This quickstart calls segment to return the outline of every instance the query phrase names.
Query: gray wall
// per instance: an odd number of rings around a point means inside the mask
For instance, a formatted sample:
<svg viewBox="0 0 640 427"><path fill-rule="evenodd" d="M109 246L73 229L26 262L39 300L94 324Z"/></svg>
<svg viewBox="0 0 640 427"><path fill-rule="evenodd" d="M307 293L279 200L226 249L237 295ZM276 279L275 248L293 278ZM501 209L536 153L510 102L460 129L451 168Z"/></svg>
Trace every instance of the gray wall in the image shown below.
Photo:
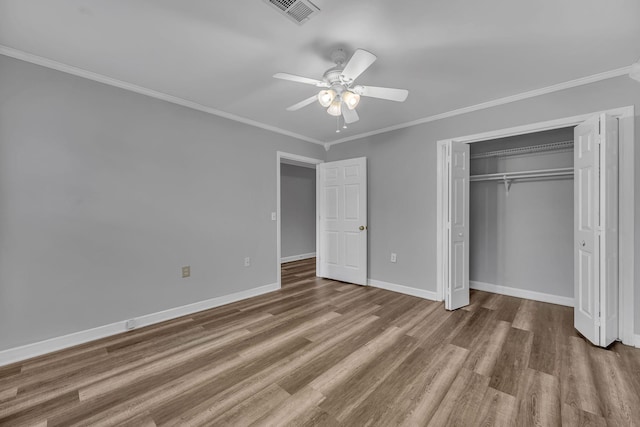
<svg viewBox="0 0 640 427"><path fill-rule="evenodd" d="M508 197L503 182L489 181L472 182L470 186L470 280L573 298L573 180L564 178L539 180L512 181ZM471 173L476 174L573 167L573 152L548 152L513 156L471 159ZM495 141L471 144L472 153L569 140L573 140L573 129L561 130L501 139L496 146Z"/></svg>
<svg viewBox="0 0 640 427"><path fill-rule="evenodd" d="M286 164L281 164L281 257L287 257L312 253L316 253L316 169Z"/></svg>
<svg viewBox="0 0 640 427"><path fill-rule="evenodd" d="M317 158L325 158L322 147L6 57L0 56L0 275L0 350L6 349L276 282L276 223L269 214L276 211L276 150ZM191 265L192 278L180 279L180 266ZM252 257L252 267L243 267L244 256Z"/></svg>
<svg viewBox="0 0 640 427"><path fill-rule="evenodd" d="M334 146L327 153L327 161L363 156L368 157L369 221L369 277L375 279L432 291L436 289L436 141L444 139L467 135L631 105L636 105L635 136L636 142L635 159L637 172L640 168L640 150L637 146L640 139L640 84L624 76L521 101L361 139ZM640 265L640 173L635 174L635 222L636 226L635 247L635 265ZM636 276L635 307L640 307L640 282ZM398 252L398 264L389 263L389 252ZM640 310L636 310L636 333L640 332Z"/></svg>

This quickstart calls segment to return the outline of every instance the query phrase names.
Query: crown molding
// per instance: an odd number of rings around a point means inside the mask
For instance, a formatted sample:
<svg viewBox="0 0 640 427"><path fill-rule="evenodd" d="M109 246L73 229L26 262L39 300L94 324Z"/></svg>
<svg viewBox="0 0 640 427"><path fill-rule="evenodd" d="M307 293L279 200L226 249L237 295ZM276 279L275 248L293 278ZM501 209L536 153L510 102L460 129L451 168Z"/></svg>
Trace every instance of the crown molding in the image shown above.
<svg viewBox="0 0 640 427"><path fill-rule="evenodd" d="M468 113L511 103L580 86L629 74L631 66L624 67L533 90L438 114L368 132L361 133L332 141L323 141L220 110L185 99L153 90L49 59L6 46L0 44L0 54L70 74L158 99L220 117L304 141L324 146L325 150L329 150L331 146L392 131L415 126Z"/></svg>
<svg viewBox="0 0 640 427"><path fill-rule="evenodd" d="M490 108L531 98L601 81L629 74L631 66L620 68L584 77L518 94L493 100L486 102L450 111L404 123L364 133L359 134L329 142L324 144L326 151L333 145L334 145L375 135L422 124L452 117L476 111Z"/></svg>
<svg viewBox="0 0 640 427"><path fill-rule="evenodd" d="M287 136L307 142L321 145L325 145L325 142L253 120L207 106L185 99L126 82L80 68L62 63L43 57L6 46L0 44L0 54L6 56L81 77L101 83L140 94L213 115L255 127Z"/></svg>

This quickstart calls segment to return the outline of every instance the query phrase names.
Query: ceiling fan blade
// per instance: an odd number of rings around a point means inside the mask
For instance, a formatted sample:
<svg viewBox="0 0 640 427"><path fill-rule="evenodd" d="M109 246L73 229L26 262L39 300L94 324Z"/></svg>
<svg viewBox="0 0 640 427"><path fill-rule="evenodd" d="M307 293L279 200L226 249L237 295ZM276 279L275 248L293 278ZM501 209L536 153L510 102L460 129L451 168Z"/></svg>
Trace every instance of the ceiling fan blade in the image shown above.
<svg viewBox="0 0 640 427"><path fill-rule="evenodd" d="M349 123L347 124L353 123L359 120L359 117L355 109L351 110L343 104L342 107L342 113L345 123Z"/></svg>
<svg viewBox="0 0 640 427"><path fill-rule="evenodd" d="M368 86L358 86L355 88L355 92L363 96L377 98L399 102L404 102L408 96L408 90L402 89Z"/></svg>
<svg viewBox="0 0 640 427"><path fill-rule="evenodd" d="M295 111L313 103L313 102L317 100L317 95L314 95L302 101L287 108L286 110L289 111Z"/></svg>
<svg viewBox="0 0 640 427"><path fill-rule="evenodd" d="M286 73L277 73L272 76L275 78L301 83L313 85L319 87L330 87L326 82L318 80L300 76L295 75Z"/></svg>
<svg viewBox="0 0 640 427"><path fill-rule="evenodd" d="M351 58L347 63L341 75L346 79L344 80L353 81L367 69L377 58L374 54L362 49L357 49Z"/></svg>

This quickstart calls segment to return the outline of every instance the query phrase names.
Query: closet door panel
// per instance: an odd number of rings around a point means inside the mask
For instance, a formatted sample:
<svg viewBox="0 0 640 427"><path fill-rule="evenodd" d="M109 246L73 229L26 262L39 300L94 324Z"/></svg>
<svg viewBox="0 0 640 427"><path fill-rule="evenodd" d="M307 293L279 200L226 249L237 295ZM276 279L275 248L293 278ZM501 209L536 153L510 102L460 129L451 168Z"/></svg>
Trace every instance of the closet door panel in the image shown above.
<svg viewBox="0 0 640 427"><path fill-rule="evenodd" d="M600 176L600 185L602 192L600 197L601 245L600 289L601 301L601 322L600 345L606 347L619 337L619 299L618 290L619 286L618 273L618 232L618 120L603 113L601 117Z"/></svg>
<svg viewBox="0 0 640 427"><path fill-rule="evenodd" d="M574 133L574 238L575 242L574 259L574 321L576 329L594 344L598 345L600 341L599 312L599 245L598 227L599 221L599 147L598 143L599 135L599 116L576 127Z"/></svg>
<svg viewBox="0 0 640 427"><path fill-rule="evenodd" d="M450 146L449 169L449 181L448 220L449 224L448 245L449 272L448 277L447 294L445 300L445 309L454 310L469 304L469 188L470 166L470 149L468 144L453 141Z"/></svg>

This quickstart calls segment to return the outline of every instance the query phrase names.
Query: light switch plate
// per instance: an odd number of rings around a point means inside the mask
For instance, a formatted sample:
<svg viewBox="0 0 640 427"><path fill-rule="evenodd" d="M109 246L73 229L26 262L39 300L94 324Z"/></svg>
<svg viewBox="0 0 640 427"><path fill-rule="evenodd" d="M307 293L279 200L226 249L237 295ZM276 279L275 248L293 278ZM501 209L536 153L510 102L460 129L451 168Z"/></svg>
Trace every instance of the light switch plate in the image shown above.
<svg viewBox="0 0 640 427"><path fill-rule="evenodd" d="M190 277L190 266L183 266L182 269L182 278L185 278Z"/></svg>
<svg viewBox="0 0 640 427"><path fill-rule="evenodd" d="M273 221L277 220L277 214L276 212L272 212L271 215L271 220Z"/></svg>

